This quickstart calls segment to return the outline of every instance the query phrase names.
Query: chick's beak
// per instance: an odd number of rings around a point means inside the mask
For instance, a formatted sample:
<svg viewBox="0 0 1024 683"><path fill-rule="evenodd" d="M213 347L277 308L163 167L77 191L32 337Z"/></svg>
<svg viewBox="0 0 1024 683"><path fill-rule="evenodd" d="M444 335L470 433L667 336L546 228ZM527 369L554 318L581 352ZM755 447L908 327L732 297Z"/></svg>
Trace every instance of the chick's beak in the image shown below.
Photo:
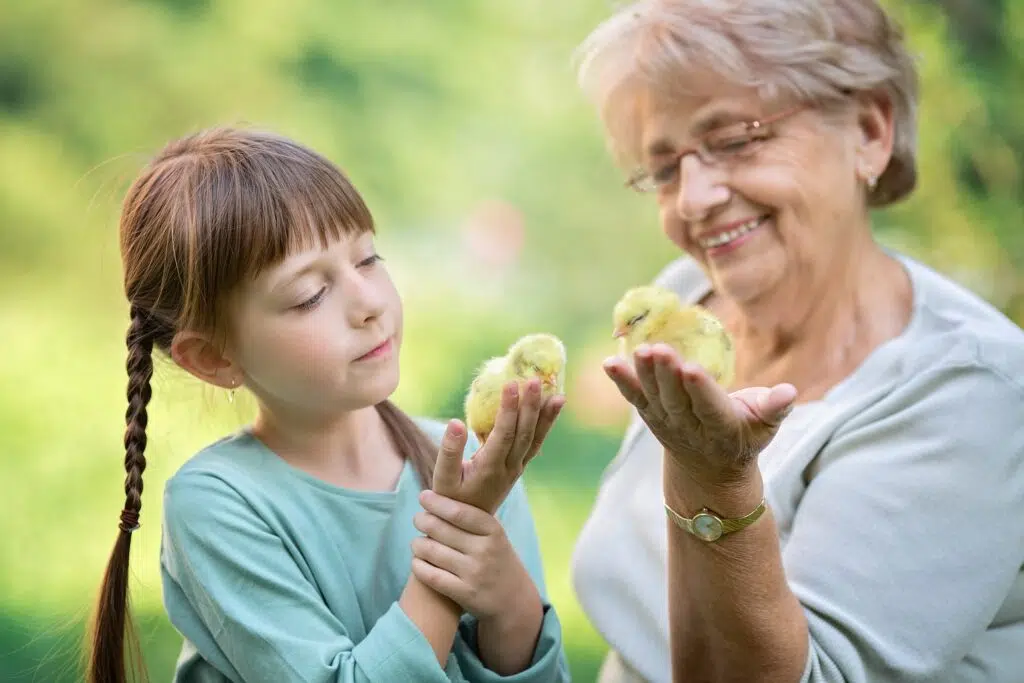
<svg viewBox="0 0 1024 683"><path fill-rule="evenodd" d="M619 338L625 335L628 330L624 327L619 326L615 328L613 332L613 338Z"/></svg>

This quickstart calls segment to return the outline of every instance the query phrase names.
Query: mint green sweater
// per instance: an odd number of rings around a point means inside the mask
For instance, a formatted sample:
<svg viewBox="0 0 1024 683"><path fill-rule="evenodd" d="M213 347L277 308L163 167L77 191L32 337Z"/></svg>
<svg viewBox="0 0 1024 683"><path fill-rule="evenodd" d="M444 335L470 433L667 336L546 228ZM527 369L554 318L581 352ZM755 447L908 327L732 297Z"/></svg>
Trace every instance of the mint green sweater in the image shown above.
<svg viewBox="0 0 1024 683"><path fill-rule="evenodd" d="M166 484L161 560L164 601L171 622L185 638L174 680L178 683L293 683L494 682L546 683L569 680L559 621L547 599L535 529L521 480L496 514L541 594L545 609L542 630L530 668L505 678L487 669L477 656L474 618L464 614L446 667L441 669L427 640L396 603L410 574L412 539L420 534L412 524L422 486L408 462L394 491L373 492L350 490L330 485L287 464L246 431L215 442L191 458ZM443 424L422 420L419 424L436 443L443 432ZM471 440L467 455L478 446Z"/></svg>

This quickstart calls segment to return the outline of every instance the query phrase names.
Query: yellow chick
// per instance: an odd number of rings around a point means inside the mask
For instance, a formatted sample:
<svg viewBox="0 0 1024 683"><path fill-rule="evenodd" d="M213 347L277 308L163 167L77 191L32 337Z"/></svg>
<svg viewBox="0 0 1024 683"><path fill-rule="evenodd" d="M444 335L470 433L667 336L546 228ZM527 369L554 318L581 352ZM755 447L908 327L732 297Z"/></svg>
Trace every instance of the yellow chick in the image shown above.
<svg viewBox="0 0 1024 683"><path fill-rule="evenodd" d="M506 355L489 359L483 363L472 383L465 399L466 424L482 444L493 429L499 408L502 389L510 381L517 380L521 388L530 379L536 377L541 380L542 397L546 398L563 392L566 361L566 352L563 343L553 335L540 333L524 336L510 346Z"/></svg>
<svg viewBox="0 0 1024 683"><path fill-rule="evenodd" d="M636 348L642 344L666 343L673 347L685 360L699 364L723 387L727 387L733 382L735 367L735 353L731 338L724 326L710 311L699 305L684 306L675 292L656 286L649 285L629 289L613 308L614 338L620 339L620 349L623 356L630 361Z"/></svg>

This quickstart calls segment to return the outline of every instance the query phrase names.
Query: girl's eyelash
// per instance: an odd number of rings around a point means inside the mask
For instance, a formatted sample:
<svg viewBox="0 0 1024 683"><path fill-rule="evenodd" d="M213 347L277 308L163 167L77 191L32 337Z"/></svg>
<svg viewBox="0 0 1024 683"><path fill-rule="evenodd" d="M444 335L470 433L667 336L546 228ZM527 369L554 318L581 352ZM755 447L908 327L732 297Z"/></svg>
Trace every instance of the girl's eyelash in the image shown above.
<svg viewBox="0 0 1024 683"><path fill-rule="evenodd" d="M326 287L322 287L313 297L293 307L299 310L309 310L319 303L326 291Z"/></svg>
<svg viewBox="0 0 1024 683"><path fill-rule="evenodd" d="M314 308L321 300L326 292L327 287L322 287L313 297L294 306L294 309L303 311ZM364 267L372 265L377 262L385 260L378 254L374 254L358 263L356 267Z"/></svg>

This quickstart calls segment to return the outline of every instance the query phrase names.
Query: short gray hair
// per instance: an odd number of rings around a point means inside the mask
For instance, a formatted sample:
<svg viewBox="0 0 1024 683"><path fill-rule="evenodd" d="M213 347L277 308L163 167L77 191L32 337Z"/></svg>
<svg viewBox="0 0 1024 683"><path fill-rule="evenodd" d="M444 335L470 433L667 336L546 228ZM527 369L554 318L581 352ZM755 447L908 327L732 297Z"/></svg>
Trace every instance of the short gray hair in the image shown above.
<svg viewBox="0 0 1024 683"><path fill-rule="evenodd" d="M639 153L632 116L630 91L639 85L667 95L686 92L687 77L706 74L740 87L754 87L763 99L789 98L822 105L847 101L851 94L873 92L884 94L892 103L894 119L894 145L892 157L869 200L872 206L886 206L909 196L916 184L916 120L918 80L915 64L904 44L904 32L876 0L640 0L624 6L595 29L576 50L580 88L598 107L608 131L611 150L619 162L637 162Z"/></svg>

